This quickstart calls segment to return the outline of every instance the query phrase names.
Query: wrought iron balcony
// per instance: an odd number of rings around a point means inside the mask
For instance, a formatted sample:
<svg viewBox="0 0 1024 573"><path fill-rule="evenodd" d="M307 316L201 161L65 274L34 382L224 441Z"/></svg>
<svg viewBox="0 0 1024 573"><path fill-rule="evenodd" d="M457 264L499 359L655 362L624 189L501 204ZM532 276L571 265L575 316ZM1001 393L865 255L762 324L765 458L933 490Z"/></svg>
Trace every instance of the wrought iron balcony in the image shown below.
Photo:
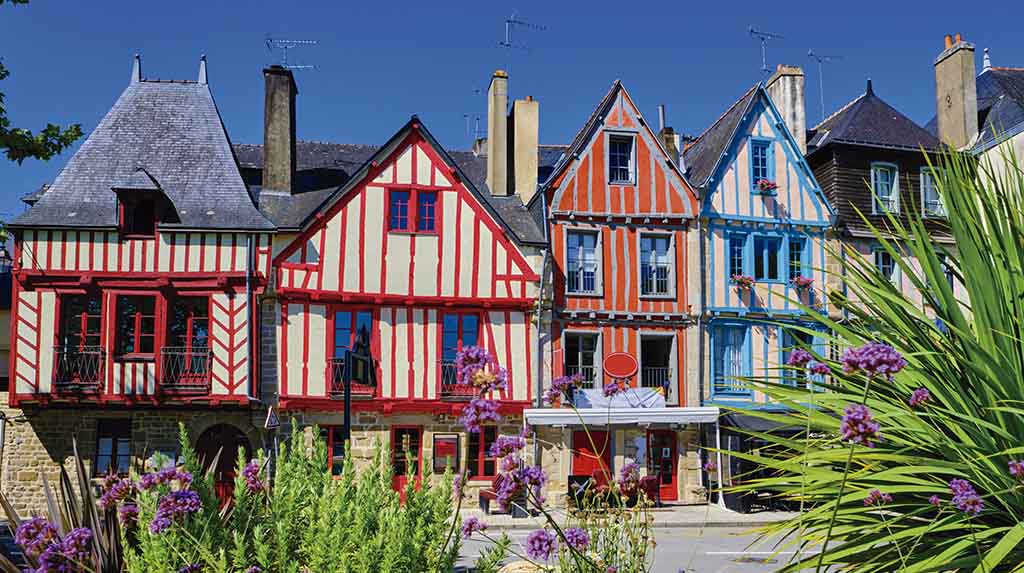
<svg viewBox="0 0 1024 573"><path fill-rule="evenodd" d="M584 382L584 387L594 387L594 383L598 375L596 367L590 366L575 366L565 365L565 371L566 375L571 376L578 374L581 375Z"/></svg>
<svg viewBox="0 0 1024 573"><path fill-rule="evenodd" d="M343 399L345 390L344 382L345 368L345 358L342 357L328 358L327 371L327 377L329 384L329 390L332 398ZM353 398L373 398L376 394L376 387L354 381L351 383L351 390Z"/></svg>
<svg viewBox="0 0 1024 573"><path fill-rule="evenodd" d="M640 383L641 387L650 388L663 388L667 389L672 379L672 372L671 368L665 367L641 367L640 372L641 378Z"/></svg>
<svg viewBox="0 0 1024 573"><path fill-rule="evenodd" d="M212 354L209 348L203 347L165 347L160 350L161 371L160 384L160 391L179 394L208 394L210 390L210 377L212 361Z"/></svg>
<svg viewBox="0 0 1024 573"><path fill-rule="evenodd" d="M105 352L101 346L76 346L75 347L57 348L55 352L54 373L54 384L57 392L99 392L102 387L105 359Z"/></svg>
<svg viewBox="0 0 1024 573"><path fill-rule="evenodd" d="M459 383L457 379L457 370L454 361L444 361L440 361L441 371L441 395L442 399L455 400L469 400L476 396L476 389L471 385Z"/></svg>

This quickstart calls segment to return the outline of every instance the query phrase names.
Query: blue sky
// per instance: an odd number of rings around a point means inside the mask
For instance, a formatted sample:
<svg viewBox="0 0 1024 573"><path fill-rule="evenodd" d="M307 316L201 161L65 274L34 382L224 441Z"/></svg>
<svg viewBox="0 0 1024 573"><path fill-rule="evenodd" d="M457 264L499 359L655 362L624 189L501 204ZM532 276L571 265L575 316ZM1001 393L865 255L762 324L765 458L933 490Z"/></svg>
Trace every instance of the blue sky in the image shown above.
<svg viewBox="0 0 1024 573"><path fill-rule="evenodd" d="M1019 42L1019 18L997 17L1012 12L1011 3L929 2L925 11L915 2L648 2L562 1L392 2L175 1L33 2L26 6L0 5L0 55L13 74L0 85L14 124L36 130L48 122L81 123L88 134L128 83L132 54L141 53L144 77L195 79L201 53L208 56L211 87L233 142L259 143L262 138L262 66L275 61L262 42L266 36L318 40L318 46L292 51L292 62L316 64L318 70L298 72L298 131L300 139L381 144L415 112L448 149L469 147L465 116L484 116L486 85L494 68L510 68L513 97L535 96L541 103L541 143L564 143L571 138L615 78L621 78L652 124L658 103L667 104L669 124L691 135L700 132L762 75L759 44L746 33L750 24L786 37L768 44L768 62L801 65L807 72L807 105L809 124L820 119L817 66L807 56L808 49L844 57L825 69L825 105L830 111L863 92L866 78L872 77L876 93L920 123L928 121L934 107L933 63L945 33L959 32L977 45L979 70L982 48L990 47L994 65L1024 66L1024 49ZM0 159L0 219L23 209L17 198L53 178L71 154L66 153L47 162L28 160L21 166ZM547 29L543 31L515 30L515 40L529 45L529 51L501 49L505 20L512 12Z"/></svg>

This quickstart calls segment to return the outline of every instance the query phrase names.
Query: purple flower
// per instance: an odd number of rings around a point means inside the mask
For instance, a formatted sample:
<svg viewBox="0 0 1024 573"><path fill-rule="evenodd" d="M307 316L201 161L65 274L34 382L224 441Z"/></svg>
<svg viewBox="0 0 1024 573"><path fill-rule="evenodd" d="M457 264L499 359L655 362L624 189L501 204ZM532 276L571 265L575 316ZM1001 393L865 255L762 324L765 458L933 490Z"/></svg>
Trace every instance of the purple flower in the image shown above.
<svg viewBox="0 0 1024 573"><path fill-rule="evenodd" d="M882 505L891 503L893 499L890 494L881 492L879 489L872 489L863 501L864 506L870 506L875 504Z"/></svg>
<svg viewBox="0 0 1024 573"><path fill-rule="evenodd" d="M456 375L456 379L459 384L468 385L473 384L473 378L476 373L490 367L494 369L498 368L497 362L494 358L485 348L477 346L467 346L457 353L455 360Z"/></svg>
<svg viewBox="0 0 1024 573"><path fill-rule="evenodd" d="M503 511L507 510L510 503L512 503L522 490L520 482L510 473L500 483L496 493L496 505Z"/></svg>
<svg viewBox="0 0 1024 573"><path fill-rule="evenodd" d="M182 566L178 571L178 573L197 573L202 570L202 563L192 563Z"/></svg>
<svg viewBox="0 0 1024 573"><path fill-rule="evenodd" d="M708 472L713 472L717 470L717 463L713 460L709 460L704 464L703 469Z"/></svg>
<svg viewBox="0 0 1024 573"><path fill-rule="evenodd" d="M510 455L501 459L500 464L500 472L508 474L518 471L522 463L521 459L517 456Z"/></svg>
<svg viewBox="0 0 1024 573"><path fill-rule="evenodd" d="M831 371L828 365L822 362L817 361L813 361L807 364L808 371L813 374L822 375L828 375Z"/></svg>
<svg viewBox="0 0 1024 573"><path fill-rule="evenodd" d="M881 441L880 427L878 423L874 422L870 410L864 404L850 405L845 409L840 428L843 440L870 447L874 447L876 441Z"/></svg>
<svg viewBox="0 0 1024 573"><path fill-rule="evenodd" d="M1024 461L1016 460L1011 460L1008 464L1008 468L1010 475L1018 479L1024 479Z"/></svg>
<svg viewBox="0 0 1024 573"><path fill-rule="evenodd" d="M640 465L634 462L631 462L626 464L621 468L618 482L620 489L626 491L631 491L638 486L640 479Z"/></svg>
<svg viewBox="0 0 1024 573"><path fill-rule="evenodd" d="M616 381L617 382L611 382L603 386L602 390L605 397L613 397L624 391L623 387L620 383Z"/></svg>
<svg viewBox="0 0 1024 573"><path fill-rule="evenodd" d="M536 530L527 537L526 544L526 548L527 554L530 558L544 561L548 560L557 547L556 535L545 530Z"/></svg>
<svg viewBox="0 0 1024 573"><path fill-rule="evenodd" d="M201 500L196 492L189 490L171 492L160 498L155 516L150 525L150 531L155 534L161 533L169 527L176 520L186 515L198 512L201 508Z"/></svg>
<svg viewBox="0 0 1024 573"><path fill-rule="evenodd" d="M34 558L40 556L46 548L59 542L58 533L53 524L41 517L34 517L21 523L15 532L15 541L23 550L27 556Z"/></svg>
<svg viewBox="0 0 1024 573"><path fill-rule="evenodd" d="M939 496L937 495L931 495L928 500L929 504L930 504L937 507L941 504L941 500Z"/></svg>
<svg viewBox="0 0 1024 573"><path fill-rule="evenodd" d="M959 510L970 515L976 515L982 511L984 507L984 502L973 487L967 480L959 479L950 480L949 485L950 490L954 495L952 502Z"/></svg>
<svg viewBox="0 0 1024 573"><path fill-rule="evenodd" d="M614 565L609 565L606 569L606 573L618 573L618 567Z"/></svg>
<svg viewBox="0 0 1024 573"><path fill-rule="evenodd" d="M851 373L860 371L871 378L879 375L890 379L907 365L906 360L890 345L877 342L869 342L860 347L847 349L841 357L844 372Z"/></svg>
<svg viewBox="0 0 1024 573"><path fill-rule="evenodd" d="M517 452L526 447L526 441L524 437L520 435L514 436L510 436L500 435L492 444L489 451L490 456L495 457L503 457Z"/></svg>
<svg viewBox="0 0 1024 573"><path fill-rule="evenodd" d="M246 569L245 573L262 573L263 571L261 567L257 565L253 565Z"/></svg>
<svg viewBox="0 0 1024 573"><path fill-rule="evenodd" d="M578 551L583 551L590 545L590 536L584 528L574 527L564 530L564 536L567 544L574 549Z"/></svg>
<svg viewBox="0 0 1024 573"><path fill-rule="evenodd" d="M465 474L461 472L453 477L452 485L453 489L453 496L456 498L461 498L463 494L463 488L465 484Z"/></svg>
<svg viewBox="0 0 1024 573"><path fill-rule="evenodd" d="M70 559L64 552L61 544L52 544L45 548L38 558L39 568L32 570L25 570L29 573L73 573L81 570L74 561Z"/></svg>
<svg viewBox="0 0 1024 573"><path fill-rule="evenodd" d="M551 386L545 393L545 401L549 404L553 405L560 401L563 397L567 399L571 397L571 392L575 389L581 387L583 380L582 375L578 373L573 375L559 377L553 380Z"/></svg>
<svg viewBox="0 0 1024 573"><path fill-rule="evenodd" d="M922 387L916 389L913 391L909 400L909 405L912 407L922 406L931 400L930 392L926 388Z"/></svg>
<svg viewBox="0 0 1024 573"><path fill-rule="evenodd" d="M260 478L260 471L261 469L258 460L253 459L248 462L244 468L242 473L246 483L247 490L251 493L261 492L265 490L265 485Z"/></svg>
<svg viewBox="0 0 1024 573"><path fill-rule="evenodd" d="M801 348L797 348L791 352L786 365L802 367L806 365L812 361L814 357L809 351Z"/></svg>
<svg viewBox="0 0 1024 573"><path fill-rule="evenodd" d="M124 504L119 509L119 517L122 524L127 527L134 526L138 522L139 510L136 504Z"/></svg>
<svg viewBox="0 0 1024 573"><path fill-rule="evenodd" d="M133 483L130 479L124 478L113 482L109 487L105 487L99 500L99 506L103 509L108 509L114 506L128 497L135 491L135 487Z"/></svg>
<svg viewBox="0 0 1024 573"><path fill-rule="evenodd" d="M476 517L469 517L463 524L461 529L462 539L469 539L474 533L484 531L488 528L487 524L483 522Z"/></svg>
<svg viewBox="0 0 1024 573"><path fill-rule="evenodd" d="M498 422L502 419L498 413L499 403L495 400L491 400L480 398L475 398L468 403L463 409L460 417L460 421L467 431L474 433L480 433L482 424L489 422Z"/></svg>
<svg viewBox="0 0 1024 573"><path fill-rule="evenodd" d="M142 491L146 491L155 487L175 481L179 483L182 488L187 488L191 485L193 478L192 474L174 467L169 467L156 472L143 475L140 479L137 488Z"/></svg>

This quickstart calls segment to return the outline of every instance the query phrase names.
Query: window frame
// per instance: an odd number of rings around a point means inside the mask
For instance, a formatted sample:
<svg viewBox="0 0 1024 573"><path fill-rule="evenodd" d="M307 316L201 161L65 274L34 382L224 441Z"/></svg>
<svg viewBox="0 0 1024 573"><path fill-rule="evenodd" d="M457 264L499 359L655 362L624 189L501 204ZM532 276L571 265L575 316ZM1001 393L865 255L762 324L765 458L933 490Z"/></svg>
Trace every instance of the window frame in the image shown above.
<svg viewBox="0 0 1024 573"><path fill-rule="evenodd" d="M809 276L806 272L808 268L808 249L809 241L807 237L798 237L790 236L787 240L786 251L787 249L786 266L786 280L791 281L798 276ZM794 244L799 245L799 273L794 276L794 265L797 261L793 258L794 250Z"/></svg>
<svg viewBox="0 0 1024 573"><path fill-rule="evenodd" d="M639 277L638 292L640 297L646 299L661 299L674 298L676 293L676 264L675 234L671 232L641 231L638 235L637 277ZM653 291L649 292L644 292L644 276L645 266L643 260L643 247L644 241L649 239L655 241L659 239L667 239L666 255L667 259L667 267L666 288L664 292ZM652 277L652 285L656 283L657 279Z"/></svg>
<svg viewBox="0 0 1024 573"><path fill-rule="evenodd" d="M132 450L131 452L132 422L131 418L101 418L96 421L96 448L93 463L94 476L100 476L106 474L112 467L117 468L118 475L127 475L131 468ZM100 462L102 454L102 443L103 439L111 439L110 460L106 467L101 467ZM121 455L119 446L123 443L127 448L127 452L123 454L125 458L125 472L120 470Z"/></svg>
<svg viewBox="0 0 1024 573"><path fill-rule="evenodd" d="M935 184L937 169L929 166L922 166L919 171L919 175L921 198L922 216L928 218L946 218L948 215L946 208ZM930 189L935 197L934 203L938 206L938 210L933 210L929 209L929 201L926 192L925 180L931 183L926 187Z"/></svg>
<svg viewBox="0 0 1024 573"><path fill-rule="evenodd" d="M603 378L599 369L602 362L602 337L600 331L581 329L565 329L562 333L561 340L563 373L568 375L571 366L581 370L587 366L582 364L582 360L577 360L577 364L571 365L568 362L569 355L568 350L568 337L588 337L592 336L594 340L593 364L592 369L594 373L593 379L590 386L591 389L599 388L603 382Z"/></svg>
<svg viewBox="0 0 1024 573"><path fill-rule="evenodd" d="M328 360L346 357L338 354L338 349L342 347L338 342L338 314L345 313L350 313L349 328L349 342L346 349L350 350L356 339L359 325L359 315L363 313L369 313L370 317L369 332L369 339L372 355L376 358L375 332L378 324L378 315L371 307L352 307L335 305L328 308L330 330L328 344Z"/></svg>
<svg viewBox="0 0 1024 573"><path fill-rule="evenodd" d="M752 239L750 242L751 256L751 275L756 282L778 284L784 282L783 275L782 262L784 254L784 238L782 235L773 233L751 233ZM776 254L775 259L775 278L769 278L767 272L769 268L769 249L762 249L759 253L758 245L758 241L765 243L773 243L777 246L774 250ZM761 264L766 273L764 278L757 276L757 267L758 259L761 259Z"/></svg>
<svg viewBox="0 0 1024 573"><path fill-rule="evenodd" d="M637 152L636 147L637 139L636 134L631 132L612 131L606 133L606 178L609 185L635 185L637 167L636 156ZM627 164L628 175L628 179L618 179L614 177L614 170L619 169L612 166L612 146L617 141L621 141L628 142L629 146L628 165Z"/></svg>
<svg viewBox="0 0 1024 573"><path fill-rule="evenodd" d="M181 346L190 352L197 348L194 344L196 320L206 320L207 344L205 349L210 350L210 335L212 318L210 296L205 294L198 294L180 293L168 299L168 310L165 323L166 332L163 346ZM186 317L186 323L185 344L181 345L169 344L173 342L170 330L171 322L175 316L175 307L179 302L185 300L201 300L206 302L206 315L205 319L191 315Z"/></svg>
<svg viewBox="0 0 1024 573"><path fill-rule="evenodd" d="M495 424L481 425L481 432L470 432L467 441L467 456L466 465L467 479L471 481L491 481L498 475L498 458L490 455L489 449L499 435L498 428ZM486 473L488 461L493 464L493 473ZM493 439L488 443L486 435L489 430L493 431ZM474 436L477 436L477 444L474 453ZM474 463L477 467L473 468Z"/></svg>
<svg viewBox="0 0 1024 573"><path fill-rule="evenodd" d="M455 358L453 355L451 360L445 360L445 352L447 348L445 341L445 335L447 331L445 324L447 316L456 316L458 321L457 326L455 355L466 346L484 346L481 341L483 334L484 323L482 313L474 311L442 311L440 324L441 338L440 358L442 362L454 362ZM476 340L474 344L465 344L464 338L465 332L464 318L468 316L476 317L477 323Z"/></svg>
<svg viewBox="0 0 1024 573"><path fill-rule="evenodd" d="M68 299L74 297L95 298L100 304L99 314L94 316L89 314L87 306L83 312L73 318L79 321L78 343L75 347L79 350L92 346L100 348L104 347L104 330L103 323L104 313L103 294L96 292L87 292L85 293L58 293L57 325L56 332L58 349L65 349L69 348L64 344L64 338L69 335L66 331L68 325L64 322L72 317L66 316L68 305ZM96 318L98 322L98 331L94 333L88 333L88 323L91 318ZM98 337L98 343L94 345L86 344L89 337Z"/></svg>
<svg viewBox="0 0 1024 573"><path fill-rule="evenodd" d="M602 258L602 232L598 229L593 229L578 227L566 227L563 258L565 264L564 272L565 276L564 289L567 296L587 296L598 297L603 296L603 286L602 273L603 269ZM569 266L570 258L570 236L577 234L582 235L591 235L595 237L594 250L594 290L586 290L580 289L570 290ZM581 285L585 282L580 278L577 283ZM582 264L580 270L575 272L582 272Z"/></svg>
<svg viewBox="0 0 1024 573"><path fill-rule="evenodd" d="M896 259L892 257L891 253L883 247L877 245L872 247L872 262L875 269L877 271L884 276L885 274L882 270L879 264L879 259L882 255L890 258L892 266L892 270L887 278L892 283L898 285L899 283L898 277L899 265Z"/></svg>
<svg viewBox="0 0 1024 573"><path fill-rule="evenodd" d="M729 322L712 325L713 335L710 339L711 352L710 369L710 386L712 398L724 397L729 398L748 398L752 396L752 389L741 382L735 381L725 384L718 384L719 371L724 370L718 363L718 349L725 332L730 331L743 330L743 340L739 351L742 360L740 377L750 377L753 371L752 340L752 329L750 324L734 322Z"/></svg>
<svg viewBox="0 0 1024 573"><path fill-rule="evenodd" d="M762 178L775 183L774 139L765 137L754 136L749 138L748 143L750 185L753 193L764 195L776 195L777 191L773 190L767 191L761 191L758 185L759 178L755 175L755 147L763 147L765 150L765 176Z"/></svg>
<svg viewBox="0 0 1024 573"><path fill-rule="evenodd" d="M118 359L124 361L138 360L149 361L154 360L164 341L157 326L164 322L163 309L164 298L159 293L151 292L113 292L113 326L115 333L113 344L114 356ZM153 300L153 332L140 334L139 330L142 325L142 320L148 316L136 311L134 319L132 352L121 352L123 337L128 333L119 328L120 310L120 303L122 298L149 298ZM145 336L151 336L153 340L153 350L149 352L141 352L141 339Z"/></svg>
<svg viewBox="0 0 1024 573"><path fill-rule="evenodd" d="M726 238L727 261L726 270L727 275L726 277L727 281L731 281L733 275L737 274L742 275L750 275L750 262L747 251L747 243L751 234L744 232L728 232ZM734 242L739 244L740 264L741 268L739 273L735 273L733 266L735 262Z"/></svg>
<svg viewBox="0 0 1024 573"><path fill-rule="evenodd" d="M437 189L412 186L387 187L385 222L388 233L416 234L421 235L438 235L441 224L441 191ZM406 207L406 226L401 228L394 227L392 218L393 196L397 193L408 193L408 199ZM420 229L420 195L429 195L433 196L431 220L433 225L431 229Z"/></svg>
<svg viewBox="0 0 1024 573"><path fill-rule="evenodd" d="M799 382L803 381L803 387L806 388L816 375L811 374L803 369L799 370L792 367L785 368L793 348L797 347L799 343L805 343L817 352L818 348L818 337L813 335L809 341L803 340L798 341L786 340L794 338L794 332L784 326L780 327L779 342L779 361L781 373L781 383L793 387L800 387ZM799 332L800 336L806 333Z"/></svg>
<svg viewBox="0 0 1024 573"><path fill-rule="evenodd" d="M340 479L344 464L345 452L343 435L344 427L341 425L325 425L320 428L320 438L324 440L327 457L326 462L328 471L333 479ZM339 445L338 443L339 439L341 443L340 448L341 454L337 456L335 451Z"/></svg>
<svg viewBox="0 0 1024 573"><path fill-rule="evenodd" d="M879 215L900 213L900 187L899 183L900 173L898 164L889 162L871 162L870 167L872 214ZM878 193L877 174L884 169L892 173L890 193L888 200L892 207L891 209L882 203L882 199Z"/></svg>
<svg viewBox="0 0 1024 573"><path fill-rule="evenodd" d="M159 220L157 197L140 197L134 194L131 198L123 197L118 197L118 228L120 237L126 239L155 239ZM141 204L147 204L151 206L150 221L145 230L141 231L129 225L134 221L134 210Z"/></svg>

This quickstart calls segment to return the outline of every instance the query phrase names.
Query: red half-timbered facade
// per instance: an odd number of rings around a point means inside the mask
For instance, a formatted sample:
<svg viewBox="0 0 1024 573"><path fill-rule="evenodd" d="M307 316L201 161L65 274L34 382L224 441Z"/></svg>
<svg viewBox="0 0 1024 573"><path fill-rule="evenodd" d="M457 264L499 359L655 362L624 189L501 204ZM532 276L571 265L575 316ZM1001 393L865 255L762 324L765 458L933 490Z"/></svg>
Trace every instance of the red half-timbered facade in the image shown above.
<svg viewBox="0 0 1024 573"><path fill-rule="evenodd" d="M438 144L415 116L312 216L308 225L274 257L280 316L277 323L281 408L338 411L345 353L363 328L368 334L377 372L377 387L356 387L353 408L358 411L454 414L472 393L455 382L454 356L460 348L470 345L486 346L509 371L509 384L499 397L507 414L523 409L534 397L536 334L531 319L539 277L489 202Z"/></svg>

